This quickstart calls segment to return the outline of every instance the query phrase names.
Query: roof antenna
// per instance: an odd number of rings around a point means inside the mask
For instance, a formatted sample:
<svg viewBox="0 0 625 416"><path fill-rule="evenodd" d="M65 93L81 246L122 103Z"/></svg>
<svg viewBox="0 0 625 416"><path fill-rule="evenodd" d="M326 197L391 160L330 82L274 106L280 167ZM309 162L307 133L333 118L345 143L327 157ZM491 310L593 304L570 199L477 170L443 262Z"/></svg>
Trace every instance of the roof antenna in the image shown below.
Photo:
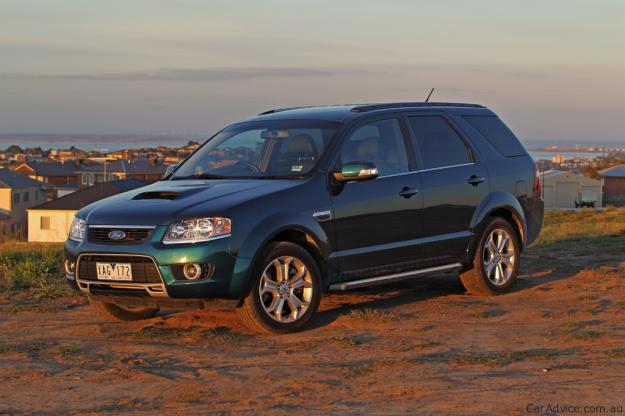
<svg viewBox="0 0 625 416"><path fill-rule="evenodd" d="M429 100L434 91L434 88L432 88L425 101L426 103L430 101Z"/></svg>

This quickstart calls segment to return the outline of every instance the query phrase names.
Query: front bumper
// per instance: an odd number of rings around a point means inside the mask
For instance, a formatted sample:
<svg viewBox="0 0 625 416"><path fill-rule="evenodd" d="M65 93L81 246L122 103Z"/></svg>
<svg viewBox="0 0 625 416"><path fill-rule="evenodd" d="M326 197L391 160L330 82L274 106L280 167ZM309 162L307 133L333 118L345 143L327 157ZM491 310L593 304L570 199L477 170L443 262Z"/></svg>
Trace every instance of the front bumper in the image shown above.
<svg viewBox="0 0 625 416"><path fill-rule="evenodd" d="M94 244L86 239L80 243L68 239L65 244L65 252L66 258L77 263L75 275L66 275L69 285L84 293L95 296L148 297L158 299L208 299L212 298L239 299L244 295L241 291L249 264L249 260L239 259L230 253L230 237L194 244L165 245L160 242L168 227L156 227L148 240L139 244L102 243ZM81 279L79 268L81 257L87 255L110 256L130 256L147 258L154 262L160 277L160 282L140 283L134 282L96 281L93 276ZM176 280L170 266L185 263L209 264L213 266L209 277L197 280Z"/></svg>

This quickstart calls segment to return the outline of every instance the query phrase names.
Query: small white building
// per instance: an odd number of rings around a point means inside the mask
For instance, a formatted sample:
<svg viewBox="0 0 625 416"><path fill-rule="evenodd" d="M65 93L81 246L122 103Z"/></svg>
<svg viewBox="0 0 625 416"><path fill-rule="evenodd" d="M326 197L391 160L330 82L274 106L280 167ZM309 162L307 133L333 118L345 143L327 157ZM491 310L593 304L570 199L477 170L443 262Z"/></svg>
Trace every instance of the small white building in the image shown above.
<svg viewBox="0 0 625 416"><path fill-rule="evenodd" d="M542 174L543 197L546 209L565 209L576 208L576 202L580 202L582 198L586 200L591 199L595 201L595 208L601 207L603 198L603 181L590 178L583 175L564 171L550 170Z"/></svg>
<svg viewBox="0 0 625 416"><path fill-rule="evenodd" d="M90 187L82 189L59 198L28 209L28 242L62 242L66 240L72 220L76 212L88 205L99 200L144 186L146 183L133 179L99 183Z"/></svg>

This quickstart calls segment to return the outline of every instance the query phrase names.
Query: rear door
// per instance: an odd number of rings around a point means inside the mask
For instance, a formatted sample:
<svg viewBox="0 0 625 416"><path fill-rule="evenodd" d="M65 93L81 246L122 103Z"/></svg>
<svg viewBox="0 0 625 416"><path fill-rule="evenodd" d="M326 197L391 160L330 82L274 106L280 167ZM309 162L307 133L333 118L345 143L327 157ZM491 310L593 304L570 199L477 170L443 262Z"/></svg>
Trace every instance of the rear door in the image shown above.
<svg viewBox="0 0 625 416"><path fill-rule="evenodd" d="M479 205L489 193L489 178L486 166L477 160L476 156L468 141L452 124L444 113L430 112L419 114L411 114L405 115L415 144L417 157L420 162L423 200L423 226L422 233L423 249L422 254L424 262L429 266L453 263L464 259L470 238L472 237L471 222L474 213Z"/></svg>

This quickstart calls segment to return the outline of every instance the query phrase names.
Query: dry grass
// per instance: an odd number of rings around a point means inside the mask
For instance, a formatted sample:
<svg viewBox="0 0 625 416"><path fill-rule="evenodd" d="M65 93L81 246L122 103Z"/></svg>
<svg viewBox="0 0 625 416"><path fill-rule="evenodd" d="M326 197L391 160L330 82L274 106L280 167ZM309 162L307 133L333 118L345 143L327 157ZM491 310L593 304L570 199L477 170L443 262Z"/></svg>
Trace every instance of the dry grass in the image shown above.
<svg viewBox="0 0 625 416"><path fill-rule="evenodd" d="M625 233L625 209L621 208L607 208L603 212L599 212L589 209L585 209L574 212L564 211L546 211L544 225L538 240L533 244L537 246L555 243L564 240L577 240L620 235Z"/></svg>
<svg viewBox="0 0 625 416"><path fill-rule="evenodd" d="M380 323L397 321L400 319L399 315L394 313L381 310L379 309L365 308L363 309L354 309L344 316L350 320L355 321L371 323Z"/></svg>
<svg viewBox="0 0 625 416"><path fill-rule="evenodd" d="M12 293L21 292L31 298L40 299L57 297L66 295L71 292L65 281L63 269L63 246L59 244L37 244L11 243L3 246L0 250L0 292Z"/></svg>
<svg viewBox="0 0 625 416"><path fill-rule="evenodd" d="M516 362L527 360L550 360L564 354L570 354L572 351L564 351L553 349L543 348L545 349L534 349L510 352L489 352L473 354L467 354L458 356L455 360L455 364L460 365L479 365L497 367L502 367L507 366Z"/></svg>

